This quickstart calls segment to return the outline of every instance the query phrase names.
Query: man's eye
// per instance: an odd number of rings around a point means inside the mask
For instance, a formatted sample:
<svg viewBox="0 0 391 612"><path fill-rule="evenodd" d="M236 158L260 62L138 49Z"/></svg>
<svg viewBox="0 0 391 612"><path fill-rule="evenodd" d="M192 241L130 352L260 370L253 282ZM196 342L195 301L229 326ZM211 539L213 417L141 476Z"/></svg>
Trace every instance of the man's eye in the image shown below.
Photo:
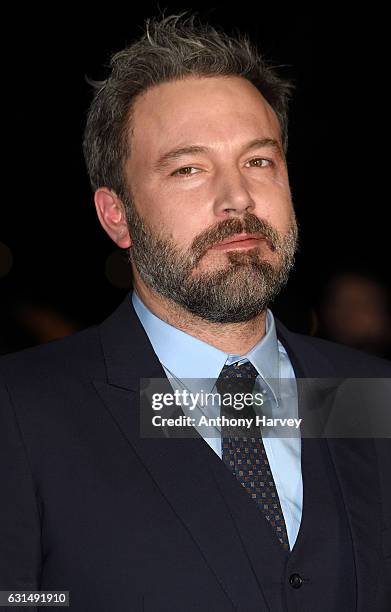
<svg viewBox="0 0 391 612"><path fill-rule="evenodd" d="M189 176L195 173L191 172L191 170L198 170L195 168L190 166L188 167L184 167L179 169L174 172L173 171L173 176L177 175L184 176Z"/></svg>
<svg viewBox="0 0 391 612"><path fill-rule="evenodd" d="M247 163L253 164L251 163L255 162L254 166L251 167L267 167L275 165L273 164L275 163L271 160L263 158L255 158L251 160ZM265 164L261 164L264 162L265 162Z"/></svg>

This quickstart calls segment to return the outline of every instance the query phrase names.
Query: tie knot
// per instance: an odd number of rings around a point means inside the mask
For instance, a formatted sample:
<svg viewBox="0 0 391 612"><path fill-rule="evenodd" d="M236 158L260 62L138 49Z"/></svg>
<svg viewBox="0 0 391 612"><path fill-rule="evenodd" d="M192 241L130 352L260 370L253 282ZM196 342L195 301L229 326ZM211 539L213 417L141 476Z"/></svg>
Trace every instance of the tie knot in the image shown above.
<svg viewBox="0 0 391 612"><path fill-rule="evenodd" d="M252 393L256 379L259 373L253 365L248 361L247 361L239 365L237 363L230 365L225 365L221 371L216 383L216 388L219 393L235 393L239 392L244 393Z"/></svg>

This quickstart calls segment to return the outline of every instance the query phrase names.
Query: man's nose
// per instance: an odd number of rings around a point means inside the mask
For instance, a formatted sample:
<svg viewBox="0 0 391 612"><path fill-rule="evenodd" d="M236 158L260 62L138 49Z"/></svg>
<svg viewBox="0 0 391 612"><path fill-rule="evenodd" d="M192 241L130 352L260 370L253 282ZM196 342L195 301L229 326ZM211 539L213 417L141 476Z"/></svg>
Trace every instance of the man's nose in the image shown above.
<svg viewBox="0 0 391 612"><path fill-rule="evenodd" d="M223 172L220 172L216 185L216 192L214 204L214 211L217 216L237 215L241 215L247 212L251 212L255 207L255 203L250 194L246 180L239 170L230 168Z"/></svg>

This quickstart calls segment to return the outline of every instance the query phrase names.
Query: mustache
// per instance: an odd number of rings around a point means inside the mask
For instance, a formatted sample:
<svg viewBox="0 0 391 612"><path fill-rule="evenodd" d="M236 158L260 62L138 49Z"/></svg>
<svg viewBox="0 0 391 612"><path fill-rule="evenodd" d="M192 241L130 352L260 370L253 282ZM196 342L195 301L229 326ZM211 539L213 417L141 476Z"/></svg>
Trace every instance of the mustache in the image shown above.
<svg viewBox="0 0 391 612"><path fill-rule="evenodd" d="M242 218L232 218L225 220L210 228L195 238L192 243L190 249L196 261L200 260L211 247L220 242L236 234L243 233L256 234L267 241L272 251L276 251L280 244L280 238L278 233L267 221L260 219L254 215L248 213Z"/></svg>

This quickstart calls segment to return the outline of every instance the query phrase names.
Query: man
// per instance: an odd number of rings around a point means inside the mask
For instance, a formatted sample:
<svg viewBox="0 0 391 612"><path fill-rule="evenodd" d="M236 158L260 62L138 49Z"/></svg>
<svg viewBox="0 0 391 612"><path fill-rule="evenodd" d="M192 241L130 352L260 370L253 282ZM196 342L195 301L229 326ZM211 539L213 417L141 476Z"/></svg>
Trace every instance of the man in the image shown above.
<svg viewBox="0 0 391 612"><path fill-rule="evenodd" d="M262 436L260 426L247 437L231 437L222 423L208 437L192 426L193 436L182 437L163 428L152 438L140 432L140 379L163 379L183 390L194 380L208 379L219 392L250 380L249 390L262 389L276 415L302 402L300 393L280 394L279 381L332 377L388 378L391 374L389 363L333 344L292 333L274 318L268 306L286 281L294 260L297 232L285 157L287 146L287 102L292 87L270 68L245 38L232 38L183 15L148 21L146 32L138 41L112 58L110 78L99 84L87 118L84 149L98 216L103 228L119 247L128 250L135 289L106 321L67 338L5 357L1 364L2 454L1 589L69 590L72 610L113 611L132 610L357 611L388 610L387 575L391 550L391 493L387 473L390 455L388 440Z"/></svg>

